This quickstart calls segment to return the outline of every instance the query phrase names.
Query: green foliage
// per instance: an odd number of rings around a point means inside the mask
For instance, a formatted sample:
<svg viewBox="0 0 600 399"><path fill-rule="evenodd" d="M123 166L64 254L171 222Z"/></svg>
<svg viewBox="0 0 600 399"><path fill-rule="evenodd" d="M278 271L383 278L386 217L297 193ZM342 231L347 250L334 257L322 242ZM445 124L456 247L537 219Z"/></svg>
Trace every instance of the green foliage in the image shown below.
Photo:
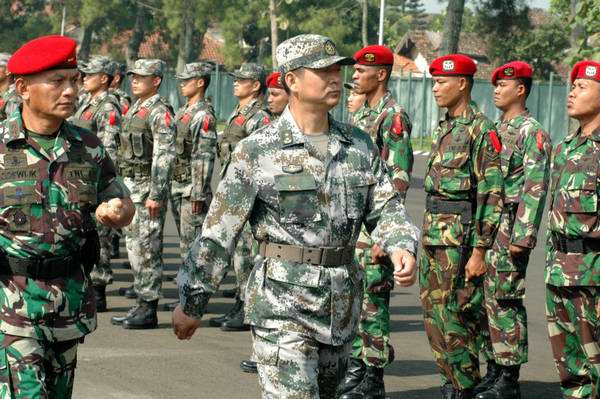
<svg viewBox="0 0 600 399"><path fill-rule="evenodd" d="M583 28L583 37L578 40L571 52L571 61L577 61L583 59L600 59L600 1L596 0L579 0L575 14L571 19L571 28L577 25Z"/></svg>
<svg viewBox="0 0 600 399"><path fill-rule="evenodd" d="M58 30L53 30L52 20L43 10L46 2L43 0L22 0L18 2L10 0L0 0L0 25L2 28L0 31L0 50L6 52L13 52L21 46L24 42L32 39L38 36L53 32L58 34Z"/></svg>

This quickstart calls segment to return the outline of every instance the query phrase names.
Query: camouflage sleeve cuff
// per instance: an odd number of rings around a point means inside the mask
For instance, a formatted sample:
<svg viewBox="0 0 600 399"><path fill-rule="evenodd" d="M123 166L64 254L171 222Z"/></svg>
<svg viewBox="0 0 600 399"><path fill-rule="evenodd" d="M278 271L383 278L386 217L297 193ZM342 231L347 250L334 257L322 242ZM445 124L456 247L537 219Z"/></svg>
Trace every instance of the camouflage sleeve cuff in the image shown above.
<svg viewBox="0 0 600 399"><path fill-rule="evenodd" d="M483 237L475 235L474 235L472 240L471 241L471 245L472 247L483 248L487 249L491 248L493 243L493 239L490 237Z"/></svg>
<svg viewBox="0 0 600 399"><path fill-rule="evenodd" d="M511 244L514 245L521 247L533 249L536 245L536 237L527 237L521 238L515 237L513 236L511 240Z"/></svg>

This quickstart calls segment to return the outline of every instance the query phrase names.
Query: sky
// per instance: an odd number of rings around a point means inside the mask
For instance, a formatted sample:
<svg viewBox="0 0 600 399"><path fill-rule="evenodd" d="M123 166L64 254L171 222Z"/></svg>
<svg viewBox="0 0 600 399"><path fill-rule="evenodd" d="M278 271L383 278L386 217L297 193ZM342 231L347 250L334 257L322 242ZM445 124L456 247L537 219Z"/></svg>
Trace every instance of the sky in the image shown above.
<svg viewBox="0 0 600 399"><path fill-rule="evenodd" d="M425 6L426 12L433 13L437 13L441 11L446 8L446 2L438 0L422 0ZM527 0L527 2L531 8L537 8L548 9L550 4L550 0ZM468 7L470 2L471 1L467 0L466 4Z"/></svg>

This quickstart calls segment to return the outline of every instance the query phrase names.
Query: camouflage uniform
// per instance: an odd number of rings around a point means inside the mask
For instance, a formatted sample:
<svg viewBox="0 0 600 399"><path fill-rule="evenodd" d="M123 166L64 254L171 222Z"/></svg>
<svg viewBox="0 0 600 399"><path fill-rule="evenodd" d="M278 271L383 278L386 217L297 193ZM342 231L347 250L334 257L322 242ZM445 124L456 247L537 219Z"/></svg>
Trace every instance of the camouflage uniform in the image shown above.
<svg viewBox="0 0 600 399"><path fill-rule="evenodd" d="M143 101L138 99L124 118L120 135L120 145L118 153L120 171L130 191L136 210L132 223L124 229L129 260L132 266L134 278L134 290L141 300L148 302L158 300L162 281L162 251L163 229L170 185L171 172L175 159L175 125L171 107L166 100L156 94ZM164 69L164 62L160 60L141 59L136 61L134 67L129 73L161 76ZM156 220L150 218L144 202L149 199L163 203L160 215Z"/></svg>
<svg viewBox="0 0 600 399"><path fill-rule="evenodd" d="M0 97L0 120L6 119L21 106L22 100L16 92L16 88L15 84L11 84L8 88Z"/></svg>
<svg viewBox="0 0 600 399"><path fill-rule="evenodd" d="M0 188L2 200L0 204L0 243L3 270L12 269L13 273L0 279L0 296L3 310L0 314L0 336L2 352L0 356L0 398L70 398L72 389L78 341L97 327L94 298L86 275L92 264L81 266L80 259L90 259L95 248L91 237L94 227L90 213L97 204L118 197L122 198L129 195L99 139L90 133L67 122L62 125L55 142L53 151L48 152L23 129L20 112L16 111L0 127ZM34 277L15 270L29 260L43 259L46 263ZM56 173L49 175L50 168Z"/></svg>
<svg viewBox="0 0 600 399"><path fill-rule="evenodd" d="M217 137L215 129L216 120L213 107L203 99L193 105L187 104L178 110L175 116L176 130L176 148L177 156L174 167L171 188L171 200L172 208L180 238L181 256L184 261L191 244L200 232L209 205L212 198L211 181L215 161ZM194 77L205 76L210 73L212 69L209 65L202 63L192 63L186 65L184 71L177 75L177 79L189 79ZM192 213L192 201L202 201L202 211L196 215Z"/></svg>
<svg viewBox="0 0 600 399"><path fill-rule="evenodd" d="M465 281L465 267L473 247L491 248L501 215L503 182L499 156L500 148L494 146L494 139L498 140L493 124L478 109L475 103L471 102L463 114L453 119L446 115L432 135L432 148L424 181L424 188L427 193L427 204L424 218L422 242L423 248L420 264L421 299L424 311L425 327L435 359L441 374L443 384L452 383L455 389L465 390L474 386L479 380L478 348L476 342L483 301L483 276Z"/></svg>
<svg viewBox="0 0 600 399"><path fill-rule="evenodd" d="M364 294L361 317L357 336L352 345L352 357L362 359L365 364L382 368L393 361L394 352L390 342L390 319L389 308L390 292L394 287L393 266L388 258L381 264L374 264L371 257L371 248L374 244L364 226L357 242L356 258L358 262L363 268L365 275ZM387 164L393 185L404 200L410 183L410 175L413 164L413 156L410 137L412 127L410 119L403 109L392 97L388 90L380 101L371 109L366 102L353 116L351 123L367 132L380 150L382 159Z"/></svg>
<svg viewBox="0 0 600 399"><path fill-rule="evenodd" d="M544 208L549 177L550 156L552 147L550 138L539 123L526 111L510 120L497 122L496 126L502 142L501 164L504 181L504 206L497 235L491 250L486 252L486 262L488 267L484 282L486 316L483 321L482 330L484 337L483 351L485 358L503 366L512 366L526 363L528 359L527 326L527 314L523 302L525 294L525 279L528 257L513 259L509 251L509 244L531 249L535 247L537 234Z"/></svg>
<svg viewBox="0 0 600 399"><path fill-rule="evenodd" d="M546 310L550 340L561 382L563 397L569 399L600 398L600 342L598 335L600 328L600 319L596 309L600 296L600 244L600 231L598 203L600 188L598 181L600 174L600 129L596 129L589 137L583 137L580 129L565 138L557 147L553 156L551 179L551 201L548 226L547 259L545 274L547 301Z"/></svg>
<svg viewBox="0 0 600 399"><path fill-rule="evenodd" d="M108 90L118 99L120 106L121 113L123 116L126 115L131 105L131 98L128 93L123 90L119 88L112 88ZM125 65L112 60L113 66L113 70L114 76L118 74L122 76L125 75Z"/></svg>
<svg viewBox="0 0 600 399"><path fill-rule="evenodd" d="M0 120L3 120L7 118L5 111L6 102L5 99L5 94L9 92L11 88L11 85L9 85L6 90L0 93ZM0 67L3 67L2 73L5 74L7 64L12 54L6 53L0 53ZM10 78L7 76L3 76L7 82Z"/></svg>
<svg viewBox="0 0 600 399"><path fill-rule="evenodd" d="M121 117L117 99L108 92L104 92L94 97L87 97L73 116L70 121L77 126L89 130L98 136L111 159L117 159L117 139L121 126ZM110 263L111 243L114 230L98 223L98 232L100 240L100 259L90 274L92 285L107 285L113 282L113 274ZM102 57L98 57L91 60L79 69L83 72L89 74L104 73L108 75L112 74L112 65L109 59Z"/></svg>

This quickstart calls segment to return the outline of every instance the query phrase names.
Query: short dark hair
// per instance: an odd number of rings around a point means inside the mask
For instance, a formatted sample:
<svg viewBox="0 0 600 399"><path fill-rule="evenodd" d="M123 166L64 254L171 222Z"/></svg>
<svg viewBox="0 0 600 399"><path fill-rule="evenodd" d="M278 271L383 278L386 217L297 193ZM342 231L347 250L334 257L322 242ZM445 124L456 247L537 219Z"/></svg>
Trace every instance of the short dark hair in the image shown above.
<svg viewBox="0 0 600 399"><path fill-rule="evenodd" d="M387 84L389 81L390 80L393 69L393 65L382 65L384 66L380 67L386 71L386 76L385 83Z"/></svg>
<svg viewBox="0 0 600 399"><path fill-rule="evenodd" d="M471 90L472 90L474 86L474 79L472 75L466 75L464 77L468 85L470 91Z"/></svg>
<svg viewBox="0 0 600 399"><path fill-rule="evenodd" d="M526 100L528 98L531 91L532 85L532 78L525 77L521 77L516 79L517 83L523 85L525 89L525 96Z"/></svg>
<svg viewBox="0 0 600 399"><path fill-rule="evenodd" d="M205 75L200 77L204 80L204 89L207 90L210 84L211 80L211 76L209 75Z"/></svg>
<svg viewBox="0 0 600 399"><path fill-rule="evenodd" d="M285 80L285 74L282 73L282 75L280 79L283 88L287 95L289 96L291 93L290 89L287 84ZM303 74L304 69L303 67L288 72L297 72L295 71L302 72Z"/></svg>

